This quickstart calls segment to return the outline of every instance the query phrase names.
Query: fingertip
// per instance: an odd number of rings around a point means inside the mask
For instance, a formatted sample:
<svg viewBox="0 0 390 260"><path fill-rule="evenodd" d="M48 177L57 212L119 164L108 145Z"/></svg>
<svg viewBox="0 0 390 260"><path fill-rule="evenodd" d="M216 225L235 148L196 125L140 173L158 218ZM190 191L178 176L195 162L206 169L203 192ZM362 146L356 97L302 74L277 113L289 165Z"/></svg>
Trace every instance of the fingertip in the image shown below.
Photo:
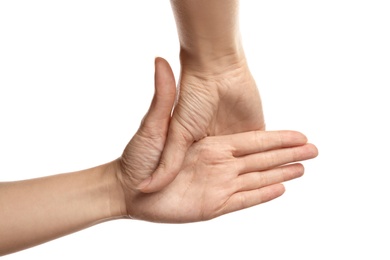
<svg viewBox="0 0 390 260"><path fill-rule="evenodd" d="M158 72L160 70L165 70L165 72L169 71L170 73L171 69L169 62L165 59L161 57L155 57L155 71Z"/></svg>
<svg viewBox="0 0 390 260"><path fill-rule="evenodd" d="M305 172L305 169L303 164L301 163L296 163L294 164L295 170L295 175L296 177L294 178L298 178L303 176Z"/></svg>
<svg viewBox="0 0 390 260"><path fill-rule="evenodd" d="M157 64L161 62L167 62L165 59L159 56L156 56L155 59L155 64Z"/></svg>
<svg viewBox="0 0 390 260"><path fill-rule="evenodd" d="M276 189L278 190L279 195L278 197L284 194L286 191L285 185L282 183L280 183L276 185Z"/></svg>
<svg viewBox="0 0 390 260"><path fill-rule="evenodd" d="M164 66L163 63L167 63L167 61L161 57L155 57L154 63L155 69L155 81L161 73L161 70L163 67Z"/></svg>
<svg viewBox="0 0 390 260"><path fill-rule="evenodd" d="M157 93L170 98L174 98L176 93L176 83L174 75L171 67L169 63L164 59L160 57L156 57L155 60L155 88Z"/></svg>
<svg viewBox="0 0 390 260"><path fill-rule="evenodd" d="M312 157L313 158L317 157L319 154L318 148L313 144L312 143L308 143L308 145L307 143L308 149L310 153L310 154Z"/></svg>
<svg viewBox="0 0 390 260"><path fill-rule="evenodd" d="M284 147L289 147L303 145L307 143L308 142L308 138L302 133L298 131L292 130L279 130L281 131L276 131L279 135L279 137L281 141L281 145Z"/></svg>
<svg viewBox="0 0 390 260"><path fill-rule="evenodd" d="M290 134L295 140L297 142L304 144L308 142L308 140L307 136L302 133L302 132L292 130L288 132L290 133Z"/></svg>
<svg viewBox="0 0 390 260"><path fill-rule="evenodd" d="M262 202L263 203L273 200L282 196L285 192L286 191L285 186L283 183L277 183L279 184L275 184L265 187L267 188L262 188L262 189L267 191L268 194L264 194L264 198Z"/></svg>
<svg viewBox="0 0 390 260"><path fill-rule="evenodd" d="M284 182L299 178L303 176L305 172L305 169L303 164L301 163L295 163L282 167L285 169L284 172L285 176L284 177Z"/></svg>

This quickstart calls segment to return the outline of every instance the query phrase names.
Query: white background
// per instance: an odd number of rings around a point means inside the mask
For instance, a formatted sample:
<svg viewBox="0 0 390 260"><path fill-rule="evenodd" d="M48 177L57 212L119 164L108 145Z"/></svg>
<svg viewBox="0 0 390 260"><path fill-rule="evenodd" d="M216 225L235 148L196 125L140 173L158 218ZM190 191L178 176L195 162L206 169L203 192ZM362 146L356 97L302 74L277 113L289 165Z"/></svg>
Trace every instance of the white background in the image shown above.
<svg viewBox="0 0 390 260"><path fill-rule="evenodd" d="M286 183L287 192L277 200L202 223L178 225L155 224L139 221L121 220L104 223L30 249L6 256L6 260L27 259L306 259L390 259L389 238L389 154L390 21L388 1L370 0L286 1L256 1L242 0L241 5L241 30L248 61L262 95L268 130L289 129L303 131L319 149L320 156L304 163L307 172L302 178ZM162 56L172 64L175 74L179 73L177 33L169 1L105 1L99 0L35 1L1 0L0 6L0 181L18 180L84 169L110 161L118 156L137 128L149 104L153 90L154 56Z"/></svg>

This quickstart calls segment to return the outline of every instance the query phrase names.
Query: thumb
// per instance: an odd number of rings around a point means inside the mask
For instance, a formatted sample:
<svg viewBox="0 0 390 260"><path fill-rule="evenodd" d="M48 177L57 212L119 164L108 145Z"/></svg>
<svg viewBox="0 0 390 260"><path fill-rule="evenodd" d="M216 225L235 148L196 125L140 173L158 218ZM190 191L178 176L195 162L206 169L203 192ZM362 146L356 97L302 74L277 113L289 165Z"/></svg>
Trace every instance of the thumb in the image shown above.
<svg viewBox="0 0 390 260"><path fill-rule="evenodd" d="M143 192L148 193L159 191L173 181L179 172L185 157L186 152L194 140L193 136L173 117L170 120L168 135L162 152L159 164L154 173L139 184L138 189ZM159 66L160 73L156 73L156 87L158 82L166 82L165 84L170 85L174 84L174 78L173 73L168 63L161 58L156 61L156 72ZM158 101L159 94L157 93L153 101L151 107L151 111L154 106L153 103L154 101L156 107L163 107ZM171 87L163 89L166 91L170 90L169 93L163 93L171 98L173 93L176 89ZM153 127L159 132L162 124L158 125L157 124ZM174 100L169 100L169 108L172 108L172 103ZM155 114L164 113L162 108L161 111L156 111ZM168 123L163 125L168 126ZM168 101L166 105L168 106ZM148 112L148 116L150 116Z"/></svg>
<svg viewBox="0 0 390 260"><path fill-rule="evenodd" d="M158 167L153 174L142 182L140 184L138 187L139 190L146 193L156 192L162 189L172 182L175 178L179 172L181 168L187 151L190 146L194 141L192 135L190 134L173 118L170 124L167 140L164 147Z"/></svg>
<svg viewBox="0 0 390 260"><path fill-rule="evenodd" d="M168 63L165 59L159 57L155 59L155 90L153 98L150 106L148 111L143 119L141 123L140 131L146 132L149 135L157 135L166 137L168 130L172 110L174 103L176 92L175 79L172 71Z"/></svg>
<svg viewBox="0 0 390 260"><path fill-rule="evenodd" d="M147 136L162 136L167 137L160 159L159 165L153 174L141 182L138 187L140 191L148 193L158 191L170 183L175 178L179 171L185 156L186 151L192 142L192 136L189 138L183 138L188 132L173 118L171 122L171 114L175 99L176 89L174 76L171 68L168 62L161 58L156 58L155 63L155 93L150 107L141 124L139 131L143 132Z"/></svg>

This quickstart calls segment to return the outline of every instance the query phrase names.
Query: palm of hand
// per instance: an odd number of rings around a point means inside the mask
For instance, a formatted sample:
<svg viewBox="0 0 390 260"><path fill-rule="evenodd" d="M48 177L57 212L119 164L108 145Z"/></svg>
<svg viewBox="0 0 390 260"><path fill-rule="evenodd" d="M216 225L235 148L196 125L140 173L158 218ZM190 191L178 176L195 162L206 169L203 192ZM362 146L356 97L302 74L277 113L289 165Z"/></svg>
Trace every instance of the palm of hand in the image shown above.
<svg viewBox="0 0 390 260"><path fill-rule="evenodd" d="M175 89L173 74L166 62L158 59L156 70L156 92L152 104L139 129L127 146L118 162L120 166L118 176L123 186L126 199L126 209L129 216L153 221L176 222L196 221L210 218L222 213L224 204L232 194L230 187L235 187L232 182L237 177L237 173L231 149L220 137L207 138L192 145L189 151L185 153L184 163L176 180L160 192L142 194L137 188L140 182L150 175L157 168L166 141L169 123L178 119L184 119L183 126L191 132L196 141L206 135L239 131L231 117L230 113L221 112L220 106L231 107L233 101L234 113L237 117L243 117L239 113L248 110L246 105L256 103L259 107L255 107L253 114L261 120L254 123L249 120L249 124L242 124L247 128L261 128L262 117L258 93L249 93L249 97L254 98L255 102L248 102L242 98L245 94L232 93L217 81L209 80L202 82L190 77L184 77L182 81L199 88L188 91L188 87L183 87L175 111L176 117L170 118L170 113L173 103ZM206 83L216 84L210 87ZM210 94L209 90L215 91Z"/></svg>
<svg viewBox="0 0 390 260"><path fill-rule="evenodd" d="M296 161L314 158L317 154L316 148L311 145L303 145L308 141L301 133L276 133L260 131L226 135L227 132L236 131L242 127L248 128L252 127L261 129L264 125L259 97L257 92L246 95L247 89L244 93L231 95L230 87L208 88L200 89L200 94L191 95L184 87L172 118L171 113L175 95L175 85L173 75L167 63L159 60L156 69L156 92L151 106L138 131L129 143L118 163L120 168L117 175L123 188L125 199L126 214L133 218L159 222L187 222L205 220L227 213L262 203L280 196L285 191L281 182L302 176L303 168L300 164L284 165ZM172 124L177 124L181 119L185 131L193 131L186 141L191 143L179 164L175 162L180 154L175 153L181 143L171 142L171 162L176 165L178 174L172 183L153 193L140 192L139 183L152 174L160 163L172 131L177 131L176 127L172 128ZM233 102L235 109L228 113L220 113L219 106L233 106L228 102ZM239 125L232 122L232 116L240 116L244 118ZM224 135L207 137L197 142L193 142L204 137L204 130L207 135L219 133ZM190 110L183 106L187 101ZM192 121L197 115L200 120ZM219 82L207 80L214 83Z"/></svg>
<svg viewBox="0 0 390 260"><path fill-rule="evenodd" d="M223 135L248 131L259 130L264 130L265 126L260 96L254 80L246 64L240 64L234 67L231 67L223 72L211 74L201 73L186 69L182 71L175 104L170 123L167 138L159 163L152 176L144 180L139 187L142 191L148 193L160 190L169 184L177 175L180 170L187 150L193 143L207 136ZM165 64L167 71L171 71L169 65L166 61ZM170 72L171 82L174 82L173 73Z"/></svg>
<svg viewBox="0 0 390 260"><path fill-rule="evenodd" d="M169 185L161 191L154 193L134 193L128 206L129 212L129 216L133 218L156 222L177 223L200 221L213 218L222 214L226 202L232 194L231 184L233 183L235 176L234 158L228 146L223 143L217 143L206 138L195 144L188 150L183 166L176 179ZM156 166L158 163L158 156L155 159Z"/></svg>
<svg viewBox="0 0 390 260"><path fill-rule="evenodd" d="M150 128L148 132L144 133L144 130L141 126L140 128L128 144L119 160L120 171L118 176L125 188L125 190L133 194L138 194L137 186L141 181L150 176L150 175L155 169L158 164L159 159L165 143L165 136L158 134L161 128Z"/></svg>
<svg viewBox="0 0 390 260"><path fill-rule="evenodd" d="M188 140L199 140L205 136L229 134L255 130L265 130L265 125L260 96L254 80L246 67L238 70L234 70L217 76L204 78L197 77L184 72L181 77L179 89L179 97L173 115L172 120L179 125L182 130L181 134Z"/></svg>
<svg viewBox="0 0 390 260"><path fill-rule="evenodd" d="M127 214L132 218L156 222L179 223L208 220L224 214L263 203L276 198L284 193L284 186L279 183L302 176L303 168L301 164L289 164L293 162L314 158L317 154L316 147L310 144L305 144L307 140L301 133L286 131L274 132L254 131L239 134L207 137L193 144L187 152L182 166L177 177L166 188L154 193L143 193L131 188L137 186L139 176L152 173L159 160L158 152L163 144L164 140L149 142L141 149L128 150L128 156L135 160L132 173L127 168L126 176L133 176L127 180L126 199ZM138 141L145 141L137 134L128 145L133 148L137 147ZM145 159L142 149L153 155Z"/></svg>
<svg viewBox="0 0 390 260"><path fill-rule="evenodd" d="M161 191L154 193L140 193L136 188L140 181L151 174L158 164L161 152L164 146L165 138L155 135L162 128L148 128L148 133L142 134L145 130L142 126L126 147L121 159L121 172L120 177L125 188L127 214L131 218L157 222L177 223L182 222L191 222L209 219L222 214L224 205L231 194L231 189L235 176L234 158L230 146L222 142L217 137L204 139L192 146L187 153L182 169L173 183Z"/></svg>

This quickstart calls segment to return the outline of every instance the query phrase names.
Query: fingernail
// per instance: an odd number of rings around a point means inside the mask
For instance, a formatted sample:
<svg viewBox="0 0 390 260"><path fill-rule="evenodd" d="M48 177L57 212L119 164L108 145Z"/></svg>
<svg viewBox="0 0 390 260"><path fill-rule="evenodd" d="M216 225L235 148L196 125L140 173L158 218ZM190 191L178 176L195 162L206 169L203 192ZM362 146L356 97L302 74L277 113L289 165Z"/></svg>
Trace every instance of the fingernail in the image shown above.
<svg viewBox="0 0 390 260"><path fill-rule="evenodd" d="M148 186L152 179L151 175L150 177L147 178L140 183L137 188L139 190L141 190L147 186Z"/></svg>

